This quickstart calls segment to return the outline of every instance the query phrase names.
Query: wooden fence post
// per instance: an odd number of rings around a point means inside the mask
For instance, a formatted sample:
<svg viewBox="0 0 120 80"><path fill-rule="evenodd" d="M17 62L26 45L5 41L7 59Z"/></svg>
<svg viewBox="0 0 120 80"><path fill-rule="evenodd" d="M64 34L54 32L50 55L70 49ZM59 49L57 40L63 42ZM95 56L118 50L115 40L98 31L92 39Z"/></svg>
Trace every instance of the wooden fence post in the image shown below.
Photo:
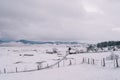
<svg viewBox="0 0 120 80"><path fill-rule="evenodd" d="M72 64L71 60L68 61L70 61L69 65L73 65Z"/></svg>
<svg viewBox="0 0 120 80"><path fill-rule="evenodd" d="M105 67L105 58L103 58L103 67Z"/></svg>
<svg viewBox="0 0 120 80"><path fill-rule="evenodd" d="M115 59L116 63L116 67L119 67L118 60L119 59Z"/></svg>
<svg viewBox="0 0 120 80"><path fill-rule="evenodd" d="M18 71L16 66L16 68L16 74Z"/></svg>
<svg viewBox="0 0 120 80"><path fill-rule="evenodd" d="M93 64L95 64L94 58L93 60Z"/></svg>
<svg viewBox="0 0 120 80"><path fill-rule="evenodd" d="M4 73L6 73L6 69L4 67Z"/></svg>
<svg viewBox="0 0 120 80"><path fill-rule="evenodd" d="M58 69L60 66L59 61L58 63Z"/></svg>
<svg viewBox="0 0 120 80"><path fill-rule="evenodd" d="M84 56L82 62L83 64L85 61Z"/></svg>
<svg viewBox="0 0 120 80"><path fill-rule="evenodd" d="M88 64L90 64L89 57L88 59Z"/></svg>

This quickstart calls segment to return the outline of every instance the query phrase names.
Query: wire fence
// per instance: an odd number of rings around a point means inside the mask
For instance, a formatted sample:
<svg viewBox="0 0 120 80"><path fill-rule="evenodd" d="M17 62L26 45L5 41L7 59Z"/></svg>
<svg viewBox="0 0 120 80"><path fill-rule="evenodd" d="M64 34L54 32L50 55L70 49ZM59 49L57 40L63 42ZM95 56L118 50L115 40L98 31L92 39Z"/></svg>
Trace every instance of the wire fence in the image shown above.
<svg viewBox="0 0 120 80"><path fill-rule="evenodd" d="M50 64L46 62L44 63L40 63L25 67L26 66L11 67L13 68L9 67L6 67L2 69L0 69L0 74L5 74L14 73L29 72L41 70L47 69L58 68L68 66L76 65L83 64L87 64L96 65L104 67L113 67L118 68L120 65L120 59L106 60L106 58L98 59L96 59L84 57L80 59L72 58L67 58L68 54L66 55L61 59L57 61L53 64Z"/></svg>
<svg viewBox="0 0 120 80"><path fill-rule="evenodd" d="M14 73L27 72L36 71L46 69L52 68L58 66L56 67L60 67L62 62L64 62L64 67L65 65L65 61L64 61L68 55L68 53L66 53L66 55L64 57L53 64L52 64L45 62L44 63L40 62L37 64L30 65L24 66L25 65L21 66L16 66L18 67L12 66L13 67L8 66L1 69L0 70L0 74L5 74Z"/></svg>
<svg viewBox="0 0 120 80"><path fill-rule="evenodd" d="M87 64L98 65L104 67L113 67L118 68L120 65L120 59L117 58L112 60L107 60L106 58L98 59L88 58L84 57L82 61L82 64L86 63Z"/></svg>
<svg viewBox="0 0 120 80"><path fill-rule="evenodd" d="M53 64L49 64L46 62L47 63L42 63L38 65L36 64L35 64L31 66L29 66L25 67L27 66L20 67L22 66L16 67L6 67L2 69L0 69L0 74L6 74L15 73L28 72L36 71L40 70L49 69L58 68L68 66L79 64L81 64L81 61L77 62L79 60L77 60L73 58L67 59L68 58L61 60L60 60L57 62Z"/></svg>

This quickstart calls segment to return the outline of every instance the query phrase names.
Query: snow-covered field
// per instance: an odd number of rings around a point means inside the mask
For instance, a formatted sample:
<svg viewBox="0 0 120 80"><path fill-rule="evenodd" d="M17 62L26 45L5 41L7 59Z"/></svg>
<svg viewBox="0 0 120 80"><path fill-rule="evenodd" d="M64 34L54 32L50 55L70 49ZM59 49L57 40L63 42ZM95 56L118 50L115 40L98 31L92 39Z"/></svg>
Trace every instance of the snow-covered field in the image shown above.
<svg viewBox="0 0 120 80"><path fill-rule="evenodd" d="M115 68L114 60L110 60L106 59L112 53L119 55L120 55L120 51L113 52L95 53L85 53L68 55L66 58L59 63L59 69L58 67L57 69L58 65L54 66L51 68L46 69L37 71L29 72L19 72L22 71L26 71L33 70L38 68L38 65L43 68L49 65L51 65L57 62L63 58L66 54L68 47L65 46L67 45L42 45L40 46L35 46L9 47L0 47L0 80L119 80L120 78L120 70L119 68ZM48 52L52 52L53 48L56 48L58 52L59 53L51 54L45 53ZM105 59L105 63L106 63L105 67L103 67L101 66L101 62L104 57ZM84 57L85 60L86 58L86 62L84 63L82 63ZM91 62L94 58L94 65L92 65ZM16 68L19 73L14 73L12 72L16 72ZM89 65L88 62L88 57L89 59ZM118 59L119 64L120 66L120 62ZM71 65L71 66L68 65L72 64ZM7 73L4 73L5 72Z"/></svg>
<svg viewBox="0 0 120 80"><path fill-rule="evenodd" d="M33 72L24 73L10 74L0 75L0 80L119 80L120 78L120 69L113 69L100 67L89 65L84 64L82 65L73 66L58 68L54 69L50 69L44 70Z"/></svg>
<svg viewBox="0 0 120 80"><path fill-rule="evenodd" d="M47 45L44 45L40 46L30 46L14 47L0 47L0 69L2 73L5 67L7 70L7 72L15 72L15 70L16 66L19 70L20 71L35 69L37 68L37 64L38 66L41 62L42 64L41 68L42 67L45 67L46 66L54 63L59 59L66 54L67 48L66 46L55 46ZM58 49L58 53L54 54L46 54L46 51L51 52L52 52L53 47L54 48L57 48ZM61 56L58 54L62 54Z"/></svg>

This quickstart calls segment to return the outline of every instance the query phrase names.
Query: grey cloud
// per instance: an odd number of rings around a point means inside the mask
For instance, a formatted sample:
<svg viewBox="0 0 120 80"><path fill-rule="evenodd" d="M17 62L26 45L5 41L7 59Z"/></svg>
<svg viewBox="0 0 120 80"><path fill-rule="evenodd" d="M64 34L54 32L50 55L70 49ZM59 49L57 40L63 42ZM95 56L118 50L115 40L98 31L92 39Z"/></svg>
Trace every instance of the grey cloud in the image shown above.
<svg viewBox="0 0 120 80"><path fill-rule="evenodd" d="M0 3L0 39L23 39L42 40L65 40L72 41L70 40L94 41L115 40L119 40L120 38L116 36L120 34L119 32L112 31L112 29L120 26L119 21L119 12L120 14L119 5L119 0L1 0Z"/></svg>

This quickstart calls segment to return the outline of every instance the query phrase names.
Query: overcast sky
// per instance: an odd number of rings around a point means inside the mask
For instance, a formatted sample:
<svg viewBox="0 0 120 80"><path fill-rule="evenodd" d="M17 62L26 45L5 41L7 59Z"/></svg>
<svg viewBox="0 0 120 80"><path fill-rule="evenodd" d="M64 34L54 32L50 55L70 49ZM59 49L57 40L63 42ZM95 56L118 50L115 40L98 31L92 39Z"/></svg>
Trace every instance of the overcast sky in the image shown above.
<svg viewBox="0 0 120 80"><path fill-rule="evenodd" d="M52 41L91 41L95 42L113 40L120 40L120 0L0 0L0 39L8 39L12 40L25 39L29 40Z"/></svg>

